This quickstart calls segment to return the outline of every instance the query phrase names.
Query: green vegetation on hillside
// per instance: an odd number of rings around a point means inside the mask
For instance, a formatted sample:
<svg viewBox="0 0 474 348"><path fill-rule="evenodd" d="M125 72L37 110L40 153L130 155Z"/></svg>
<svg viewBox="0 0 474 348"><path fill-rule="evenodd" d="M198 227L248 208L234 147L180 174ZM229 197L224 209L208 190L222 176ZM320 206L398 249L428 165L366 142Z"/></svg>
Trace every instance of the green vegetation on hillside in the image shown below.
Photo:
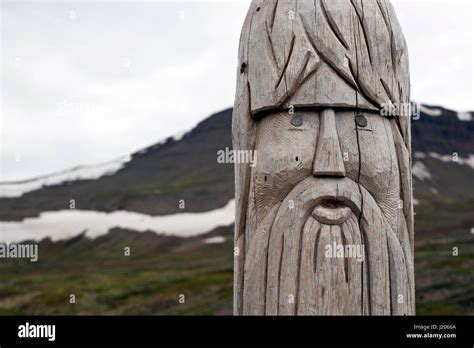
<svg viewBox="0 0 474 348"><path fill-rule="evenodd" d="M143 315L172 314L185 315L232 314L232 271L233 247L230 241L220 244L205 244L199 240L194 240L185 244L171 238L168 244L146 249L145 245L136 240L119 240L114 246L103 239L97 242L81 241L69 246L63 244L40 247L40 259L36 264L25 260L0 261L0 273L2 277L0 284L0 314L93 315ZM131 256L124 256L124 246L130 246ZM70 304L70 294L75 294L76 304ZM180 303L180 294L184 294L184 303Z"/></svg>
<svg viewBox="0 0 474 348"><path fill-rule="evenodd" d="M80 239L54 244L43 242L40 246L40 260L37 264L22 260L0 262L0 314L100 315L232 315L232 274L233 246L229 233L225 244L204 244L200 238L184 239L172 237L154 237L150 234L139 234L132 232L115 232L94 241ZM449 231L418 241L415 255L417 310L418 315L447 315L474 314L474 235L470 235L467 229ZM124 256L124 246L131 246L131 256ZM69 303L71 293L76 296L76 304ZM460 256L453 256L453 247L458 247ZM185 303L179 303L180 294L185 295Z"/></svg>

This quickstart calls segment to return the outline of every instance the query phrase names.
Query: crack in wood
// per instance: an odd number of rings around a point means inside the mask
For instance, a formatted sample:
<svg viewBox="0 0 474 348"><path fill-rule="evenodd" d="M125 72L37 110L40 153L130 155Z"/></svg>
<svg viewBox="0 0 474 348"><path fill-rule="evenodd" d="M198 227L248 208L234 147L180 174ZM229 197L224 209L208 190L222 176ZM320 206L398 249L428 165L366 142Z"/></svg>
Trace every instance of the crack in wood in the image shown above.
<svg viewBox="0 0 474 348"><path fill-rule="evenodd" d="M284 95L282 100L278 103L281 107L285 106L285 105L294 95L307 79L308 79L316 72L317 68L317 67L305 77L304 78L304 73L308 65L310 58L310 52L306 52L303 65L298 73L297 77L293 81L293 83L290 90Z"/></svg>
<svg viewBox="0 0 474 348"><path fill-rule="evenodd" d="M344 272L346 283L349 283L349 276L348 257L349 257L348 255L344 255ZM342 245L344 249L345 250L347 243L343 227L341 224L340 228L341 238Z"/></svg>
<svg viewBox="0 0 474 348"><path fill-rule="evenodd" d="M392 291L391 287L392 283L392 272L389 272L389 278L388 282L389 284L388 288L389 294L388 294L390 309L390 313L393 314ZM386 239L386 245L388 257L387 258L388 264L388 268L390 271L391 267L390 247L389 245L388 236Z"/></svg>
<svg viewBox="0 0 474 348"><path fill-rule="evenodd" d="M278 315L280 311L280 291L281 285L280 280L281 282L281 277L283 258L284 247L285 243L284 234L283 232L282 235L281 248L279 261L278 278L277 282L278 286L277 291L277 296L276 301L277 311L276 315Z"/></svg>
<svg viewBox="0 0 474 348"><path fill-rule="evenodd" d="M333 56L336 56L334 52L327 47L318 39L318 43L323 47L320 50L309 33L307 29L301 14L299 16L304 32L306 38L318 55L328 66L332 68L335 73L345 81L352 87L356 89L358 88L357 83L353 80L349 74L343 70L340 69L331 58L326 56L322 51L331 51Z"/></svg>
<svg viewBox="0 0 474 348"><path fill-rule="evenodd" d="M389 17L388 19L388 14L385 13L386 9L384 9L381 3L381 0L376 0L379 9L385 24L387 30L390 36L390 57L392 65L392 69L396 72L395 60L394 51L394 38L393 29ZM392 93L391 99L392 97L392 102L396 102L395 101L393 94ZM392 77L392 84L395 79L396 78ZM385 86L383 87L387 90Z"/></svg>
<svg viewBox="0 0 474 348"><path fill-rule="evenodd" d="M359 104L358 101L358 92L362 93L366 100L372 105L378 109L380 106L378 102L374 100L368 95L364 92L364 89L360 83L358 82L359 80L358 71L357 73L357 77L353 79L357 86L356 91L356 101L357 109ZM347 58L349 62L349 70L352 76L354 76L353 64L350 58ZM358 63L356 63L356 64L358 68ZM358 61L357 56L356 59Z"/></svg>
<svg viewBox="0 0 474 348"><path fill-rule="evenodd" d="M390 33L391 47L391 53L392 67L394 74L395 77L397 74L398 67L396 63L396 57L395 40L395 36L393 31L393 27L391 21L390 16L387 17L388 26ZM385 13L382 9L383 7L385 11L388 15L388 11L386 2L384 2L382 7L382 5L381 0L378 0L379 8L380 8L382 13Z"/></svg>
<svg viewBox="0 0 474 348"><path fill-rule="evenodd" d="M273 31L274 24L276 17L277 9L279 1L280 0L275 0L275 3L271 13L270 24L270 28L272 33Z"/></svg>
<svg viewBox="0 0 474 348"><path fill-rule="evenodd" d="M366 85L364 79L360 75L360 67L358 54L359 50L358 49L357 44L360 40L360 28L361 26L356 23L350 22L355 26L354 31L354 39L355 51L357 71L357 77L356 79L359 90L362 93L366 100L370 102L374 106L378 109L381 107L380 103L372 97L372 93ZM354 74L352 64L349 64L350 68L351 74ZM358 96L356 96L356 107L359 108ZM356 36L356 32L358 33L359 41ZM353 0L350 1L354 5L352 2Z"/></svg>
<svg viewBox="0 0 474 348"><path fill-rule="evenodd" d="M274 68L274 70L278 75L279 67L278 62L276 58L273 41L271 35L269 31L270 30L267 24L265 27L265 28L267 36L267 41L268 39L266 46L268 52L269 50L270 56L270 62Z"/></svg>
<svg viewBox="0 0 474 348"><path fill-rule="evenodd" d="M343 47L347 49L345 50L350 50L349 46L344 37L337 24L332 16L332 15L327 9L325 2L325 0L321 0L321 5L323 14L325 18L328 23L330 28Z"/></svg>
<svg viewBox="0 0 474 348"><path fill-rule="evenodd" d="M295 39L296 39L295 35L293 34L288 55L285 61L285 63L281 72L278 80L274 88L275 89L277 89L282 81L284 77L286 72L293 53L295 43Z"/></svg>
<svg viewBox="0 0 474 348"><path fill-rule="evenodd" d="M380 0L376 0L376 2L381 13L386 26L387 31L391 34L391 25L389 25L389 23L384 11L380 2Z"/></svg>
<svg viewBox="0 0 474 348"><path fill-rule="evenodd" d="M320 227L317 232L317 234L315 240L313 255L313 273L317 274L317 258L318 252L317 254L318 248L321 232L321 227Z"/></svg>
<svg viewBox="0 0 474 348"><path fill-rule="evenodd" d="M367 32L367 27L364 16L363 3L364 2L361 2L362 6L363 7L359 9L355 2L357 1L355 0L351 0L351 3L354 9L359 20L360 25L362 28L363 35L366 45L369 60L371 67L373 63L372 60L372 53L371 51L372 49L368 33Z"/></svg>
<svg viewBox="0 0 474 348"><path fill-rule="evenodd" d="M391 91L388 87L386 83L382 77L380 79L381 84L390 100L389 101L393 104L395 103L395 99Z"/></svg>

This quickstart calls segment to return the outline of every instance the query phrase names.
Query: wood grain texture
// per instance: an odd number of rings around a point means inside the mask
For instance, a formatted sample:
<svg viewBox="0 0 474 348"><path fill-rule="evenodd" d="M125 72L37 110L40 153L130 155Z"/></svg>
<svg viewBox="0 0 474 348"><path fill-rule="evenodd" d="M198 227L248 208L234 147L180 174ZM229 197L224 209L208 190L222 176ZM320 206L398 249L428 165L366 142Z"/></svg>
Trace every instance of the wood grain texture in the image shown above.
<svg viewBox="0 0 474 348"><path fill-rule="evenodd" d="M249 30L250 39L243 44L248 46L249 61L248 80L252 86L251 95L251 111L254 116L263 111L284 108L289 105L300 106L322 106L357 107L362 109L377 110L384 104L407 102L409 97L408 58L404 39L392 6L388 0L325 0L307 1L285 0L253 1L249 15L252 19L244 30ZM405 121L402 132L408 132Z"/></svg>
<svg viewBox="0 0 474 348"><path fill-rule="evenodd" d="M326 109L321 111L320 118L321 122L318 143L316 150L313 168L313 175L323 175L345 177L345 170L340 146L336 128L335 113L334 109Z"/></svg>
<svg viewBox="0 0 474 348"><path fill-rule="evenodd" d="M251 117L251 86L248 80L248 63L250 32L254 12L262 1L253 1L251 5L243 26L240 40L239 53L239 65L237 73L237 84L235 101L234 106L234 114L232 124L232 132L233 146L234 150L251 150L254 148L256 132L256 126ZM245 248L246 243L245 238L246 219L250 181L251 169L248 165L242 164L235 164L236 216L235 225L234 278L234 309L234 314L238 314L242 312L242 299L243 295Z"/></svg>
<svg viewBox="0 0 474 348"><path fill-rule="evenodd" d="M245 163L235 164L236 206L234 277L234 315L415 315L414 240L412 193L410 117L403 105L409 103L410 89L407 46L393 8L389 0L253 0L245 20L240 40L236 95L233 118L233 150L256 151L258 161L255 166ZM399 114L384 118L382 111L388 106L396 106Z"/></svg>

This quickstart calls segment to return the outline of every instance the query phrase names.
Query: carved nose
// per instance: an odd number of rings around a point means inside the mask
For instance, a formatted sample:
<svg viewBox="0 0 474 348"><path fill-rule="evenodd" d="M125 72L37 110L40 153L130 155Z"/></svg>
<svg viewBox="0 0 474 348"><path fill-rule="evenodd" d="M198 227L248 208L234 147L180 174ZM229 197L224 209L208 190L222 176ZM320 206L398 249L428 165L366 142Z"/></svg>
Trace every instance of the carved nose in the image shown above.
<svg viewBox="0 0 474 348"><path fill-rule="evenodd" d="M324 176L345 177L346 174L342 154L336 129L335 118L335 111L332 109L326 109L321 111L320 116L320 126L318 139L316 147L315 156L313 162L313 176Z"/></svg>

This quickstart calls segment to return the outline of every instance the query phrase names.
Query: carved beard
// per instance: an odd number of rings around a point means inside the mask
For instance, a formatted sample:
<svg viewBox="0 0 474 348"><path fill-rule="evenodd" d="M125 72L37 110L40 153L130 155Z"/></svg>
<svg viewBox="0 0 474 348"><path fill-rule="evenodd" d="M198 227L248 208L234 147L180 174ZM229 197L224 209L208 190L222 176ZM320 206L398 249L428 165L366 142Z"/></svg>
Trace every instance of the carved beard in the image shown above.
<svg viewBox="0 0 474 348"><path fill-rule="evenodd" d="M243 314L290 315L351 315L410 314L412 307L413 295L409 290L415 279L410 279L411 259L410 243L404 237L398 238L385 218L382 211L367 190L348 178L336 179L309 177L298 184L281 203L275 205L257 227L255 233L248 233L252 239L246 260L253 260L245 263ZM327 245L333 245L363 246L362 261L354 258L327 257Z"/></svg>

